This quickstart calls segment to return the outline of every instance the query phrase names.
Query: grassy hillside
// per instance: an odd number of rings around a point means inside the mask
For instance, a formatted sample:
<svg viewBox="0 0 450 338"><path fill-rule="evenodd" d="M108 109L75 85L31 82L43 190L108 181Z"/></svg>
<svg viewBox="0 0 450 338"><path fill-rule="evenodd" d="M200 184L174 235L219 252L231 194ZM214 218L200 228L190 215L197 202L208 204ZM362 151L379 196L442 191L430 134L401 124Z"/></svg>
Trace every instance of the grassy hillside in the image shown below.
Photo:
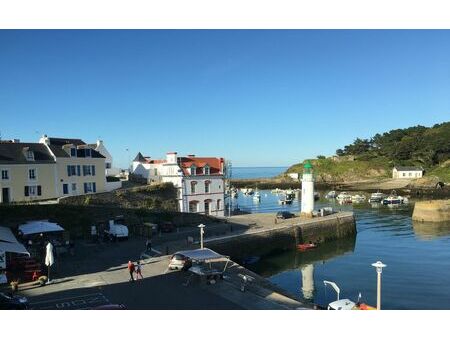
<svg viewBox="0 0 450 338"><path fill-rule="evenodd" d="M429 127L418 126L402 129L397 129L381 134L377 134L369 139L362 139L358 138L351 144L336 150L336 156L332 158L321 156L312 161L318 181L330 182L335 181L355 181L369 179L391 177L392 167L396 165L411 166L421 166L425 171L425 175L431 178L443 181L450 182L450 121ZM302 172L303 162L290 167L286 173Z"/></svg>
<svg viewBox="0 0 450 338"><path fill-rule="evenodd" d="M317 181L325 182L348 181L357 181L372 178L386 178L391 176L391 164L386 158L380 157L367 160L354 160L348 157L342 157L337 159L329 158L325 158L310 160L314 168L314 171ZM296 164L287 169L287 173L302 173L304 162Z"/></svg>

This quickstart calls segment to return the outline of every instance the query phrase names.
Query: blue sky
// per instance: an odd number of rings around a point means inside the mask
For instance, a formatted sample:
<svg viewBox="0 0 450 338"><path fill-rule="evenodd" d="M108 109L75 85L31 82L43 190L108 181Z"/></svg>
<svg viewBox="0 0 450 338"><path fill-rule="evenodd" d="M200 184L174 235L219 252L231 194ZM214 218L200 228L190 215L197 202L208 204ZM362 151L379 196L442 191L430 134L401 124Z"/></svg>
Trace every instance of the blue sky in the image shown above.
<svg viewBox="0 0 450 338"><path fill-rule="evenodd" d="M81 138L90 143L101 137L120 166L125 167L138 151L153 157L162 157L168 151L209 156L222 156L232 160L234 166L285 166L320 154L329 155L358 137L369 137L378 132L420 124L428 126L450 120L450 31L401 31L263 30L257 31L215 30L106 30L98 31L82 30L66 31L0 30L0 130L3 139L18 138L24 141L37 141L40 135Z"/></svg>

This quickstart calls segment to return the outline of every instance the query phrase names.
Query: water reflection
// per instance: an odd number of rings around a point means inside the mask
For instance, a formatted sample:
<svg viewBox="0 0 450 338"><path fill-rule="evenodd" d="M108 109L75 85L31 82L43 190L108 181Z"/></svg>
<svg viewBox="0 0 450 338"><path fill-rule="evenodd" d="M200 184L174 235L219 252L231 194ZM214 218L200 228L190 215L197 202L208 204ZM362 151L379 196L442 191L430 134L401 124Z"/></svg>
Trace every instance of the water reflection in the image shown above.
<svg viewBox="0 0 450 338"><path fill-rule="evenodd" d="M301 289L303 296L304 299L312 301L314 300L314 265L312 264L308 264L302 267L301 266L302 284Z"/></svg>
<svg viewBox="0 0 450 338"><path fill-rule="evenodd" d="M431 240L450 235L450 222L422 222L414 221L412 222L414 234L419 238L425 240Z"/></svg>

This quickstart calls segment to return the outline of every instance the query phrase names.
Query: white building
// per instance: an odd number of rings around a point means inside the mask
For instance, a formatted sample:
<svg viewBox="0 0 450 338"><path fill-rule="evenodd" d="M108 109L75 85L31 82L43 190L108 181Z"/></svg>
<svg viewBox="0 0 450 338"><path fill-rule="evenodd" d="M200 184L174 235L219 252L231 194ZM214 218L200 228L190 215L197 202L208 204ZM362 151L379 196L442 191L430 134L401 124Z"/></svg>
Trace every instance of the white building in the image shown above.
<svg viewBox="0 0 450 338"><path fill-rule="evenodd" d="M301 208L301 216L306 217L312 217L312 213L314 209L314 187L313 168L310 162L305 162L302 180L302 185Z"/></svg>
<svg viewBox="0 0 450 338"><path fill-rule="evenodd" d="M93 144L89 144L90 147L98 152L105 157L105 174L107 177L110 176L116 176L120 175L121 169L116 167L113 167L113 160L112 156L107 149L104 144L102 140L98 140Z"/></svg>
<svg viewBox="0 0 450 338"><path fill-rule="evenodd" d="M394 179L399 178L406 179L419 178L423 176L423 172L424 172L423 168L419 167L409 167L395 166L392 172L392 176Z"/></svg>
<svg viewBox="0 0 450 338"><path fill-rule="evenodd" d="M194 212L221 217L224 217L224 206L225 190L224 173L225 167L223 158L209 157L197 157L194 155L189 155L185 157L179 157L176 152L169 152L164 160L145 157L140 152L132 162L132 174L146 178L148 183L171 182L178 190L179 211L184 212Z"/></svg>

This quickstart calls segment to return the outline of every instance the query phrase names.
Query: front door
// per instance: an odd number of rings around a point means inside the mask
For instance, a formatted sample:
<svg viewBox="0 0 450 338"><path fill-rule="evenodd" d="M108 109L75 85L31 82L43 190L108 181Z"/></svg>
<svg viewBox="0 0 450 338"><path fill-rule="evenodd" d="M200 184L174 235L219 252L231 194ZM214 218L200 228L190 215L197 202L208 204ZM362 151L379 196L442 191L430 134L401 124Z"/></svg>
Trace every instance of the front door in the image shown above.
<svg viewBox="0 0 450 338"><path fill-rule="evenodd" d="M8 203L10 202L9 193L9 188L2 188L2 202L4 203Z"/></svg>

